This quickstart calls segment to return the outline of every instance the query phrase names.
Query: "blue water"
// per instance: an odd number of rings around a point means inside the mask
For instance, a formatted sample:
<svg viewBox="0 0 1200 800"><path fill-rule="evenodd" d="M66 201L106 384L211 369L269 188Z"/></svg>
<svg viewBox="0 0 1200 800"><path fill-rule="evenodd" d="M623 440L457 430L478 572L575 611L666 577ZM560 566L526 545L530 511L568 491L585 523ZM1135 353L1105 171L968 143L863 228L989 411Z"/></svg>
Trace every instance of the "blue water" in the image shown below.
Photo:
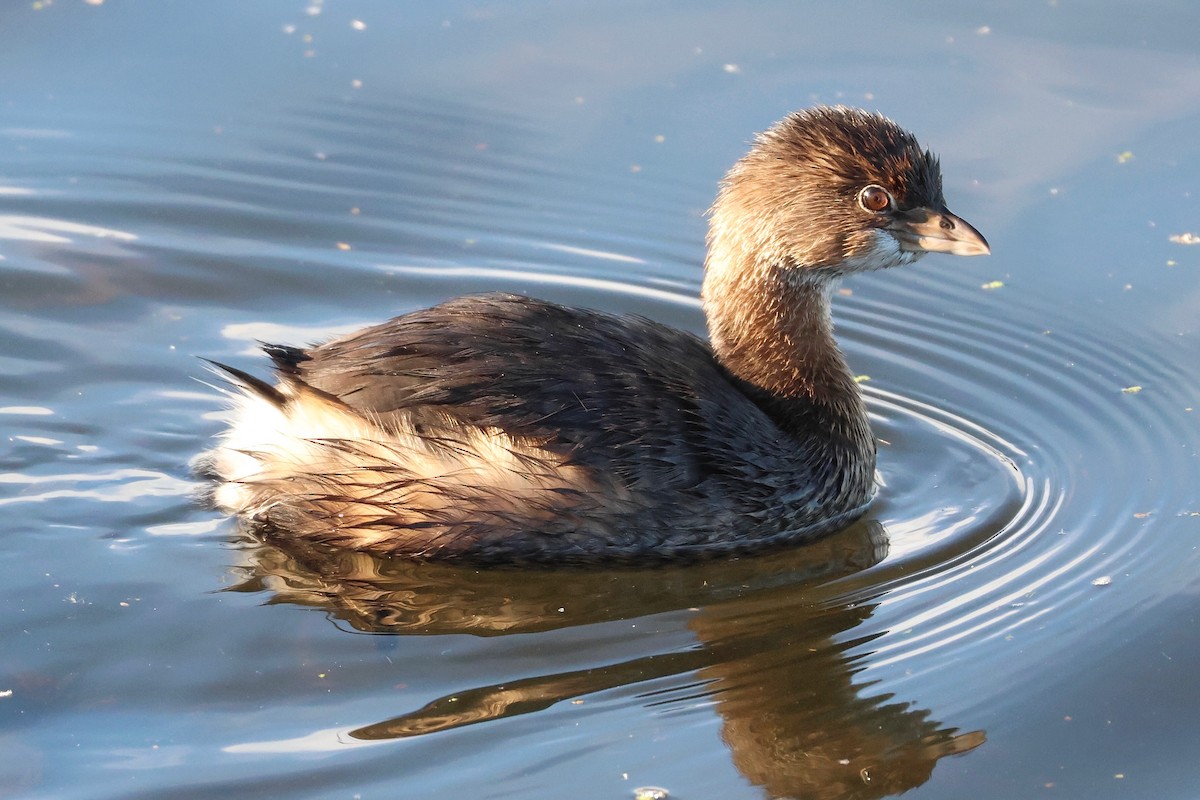
<svg viewBox="0 0 1200 800"><path fill-rule="evenodd" d="M1197 603L1200 592L1200 243L1200 90L1199 11L1183 2L970 8L943 2L841 6L611 3L165 2L44 0L0 7L0 528L0 798L632 797L637 786L664 786L673 798L833 798L1194 797L1200 786ZM222 401L198 355L264 373L257 339L302 344L470 291L507 290L704 329L697 299L707 207L720 177L754 134L789 111L818 102L860 105L890 114L941 155L950 207L984 231L994 249L989 259L940 259L848 282L835 304L840 337L866 392L880 441L881 496L864 522L808 549L671 569L519 572L391 563L352 554L298 552L257 541L198 502L188 463L221 428Z"/></svg>

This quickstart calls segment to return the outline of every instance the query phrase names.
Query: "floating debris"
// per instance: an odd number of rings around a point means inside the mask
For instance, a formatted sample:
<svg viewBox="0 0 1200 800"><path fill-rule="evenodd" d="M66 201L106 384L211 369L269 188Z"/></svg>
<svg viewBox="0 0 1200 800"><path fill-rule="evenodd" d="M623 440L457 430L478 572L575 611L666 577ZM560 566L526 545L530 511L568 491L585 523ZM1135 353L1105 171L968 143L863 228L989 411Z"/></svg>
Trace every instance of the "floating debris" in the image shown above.
<svg viewBox="0 0 1200 800"><path fill-rule="evenodd" d="M860 375L856 375L853 379L855 383L863 383L867 382L871 380L870 376L865 374Z"/></svg>
<svg viewBox="0 0 1200 800"><path fill-rule="evenodd" d="M1127 150L1115 156L1119 164L1124 164L1134 159L1134 155L1131 151Z"/></svg>
<svg viewBox="0 0 1200 800"><path fill-rule="evenodd" d="M1121 393L1132 394L1140 393L1143 389L1143 387L1139 385L1132 385L1122 388Z"/></svg>
<svg viewBox="0 0 1200 800"><path fill-rule="evenodd" d="M634 789L634 796L635 800L668 800L669 796L669 790L659 787L647 786Z"/></svg>
<svg viewBox="0 0 1200 800"><path fill-rule="evenodd" d="M994 280L980 285L983 290L993 290L1001 288L1005 286L1004 282L999 280Z"/></svg>
<svg viewBox="0 0 1200 800"><path fill-rule="evenodd" d="M1190 232L1186 232L1181 234L1177 234L1169 236L1170 241L1177 244L1188 245L1193 245L1200 244L1200 235Z"/></svg>
<svg viewBox="0 0 1200 800"><path fill-rule="evenodd" d="M1093 586L1101 587L1110 585L1112 582L1112 578L1109 576L1102 576L1095 579L1091 582Z"/></svg>

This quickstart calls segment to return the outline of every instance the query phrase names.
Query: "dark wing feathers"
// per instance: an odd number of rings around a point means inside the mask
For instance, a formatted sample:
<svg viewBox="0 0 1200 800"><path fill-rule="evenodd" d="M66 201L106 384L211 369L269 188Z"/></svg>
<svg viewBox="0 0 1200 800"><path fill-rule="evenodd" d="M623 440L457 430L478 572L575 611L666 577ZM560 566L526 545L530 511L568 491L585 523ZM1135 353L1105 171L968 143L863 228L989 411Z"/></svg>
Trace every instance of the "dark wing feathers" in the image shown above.
<svg viewBox="0 0 1200 800"><path fill-rule="evenodd" d="M310 358L305 350L297 347L260 342L263 350L272 360L276 370L280 375L297 376L299 372L299 365Z"/></svg>
<svg viewBox="0 0 1200 800"><path fill-rule="evenodd" d="M296 378L385 423L390 415L403 414L419 423L424 414L445 415L470 424L501 429L510 435L528 438L582 463L614 469L630 482L671 474L695 480L707 454L725 449L727 443L713 441L713 414L753 414L759 426L766 418L733 386L705 343L693 335L647 320L561 306L514 295L493 294L465 297L403 316L306 351L273 347L268 350L284 378Z"/></svg>
<svg viewBox="0 0 1200 800"><path fill-rule="evenodd" d="M287 398L277 389L265 381L244 371L222 363L204 358L200 358L218 373L233 379L233 383L242 387L248 392L261 397L276 406L281 408L287 403Z"/></svg>

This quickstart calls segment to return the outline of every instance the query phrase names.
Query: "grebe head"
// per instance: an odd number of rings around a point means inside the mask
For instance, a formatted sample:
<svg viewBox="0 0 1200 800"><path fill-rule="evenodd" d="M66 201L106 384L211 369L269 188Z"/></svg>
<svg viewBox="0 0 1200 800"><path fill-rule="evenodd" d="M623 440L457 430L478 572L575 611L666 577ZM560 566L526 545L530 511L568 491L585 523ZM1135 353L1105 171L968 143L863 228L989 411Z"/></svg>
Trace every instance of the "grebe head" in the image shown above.
<svg viewBox="0 0 1200 800"><path fill-rule="evenodd" d="M711 212L703 297L711 341L719 360L738 377L775 396L818 398L850 419L865 415L857 390L832 333L830 295L842 275L909 264L929 251L971 256L990 252L982 234L946 209L938 160L906 131L879 114L841 107L819 107L791 114L757 137L752 148L727 174Z"/></svg>
<svg viewBox="0 0 1200 800"><path fill-rule="evenodd" d="M807 279L833 279L843 274L909 264L928 252L978 256L989 252L988 244L978 230L946 209L938 158L920 147L913 135L879 114L841 107L819 107L791 114L756 138L753 148L728 172L711 213L709 270L769 268Z"/></svg>

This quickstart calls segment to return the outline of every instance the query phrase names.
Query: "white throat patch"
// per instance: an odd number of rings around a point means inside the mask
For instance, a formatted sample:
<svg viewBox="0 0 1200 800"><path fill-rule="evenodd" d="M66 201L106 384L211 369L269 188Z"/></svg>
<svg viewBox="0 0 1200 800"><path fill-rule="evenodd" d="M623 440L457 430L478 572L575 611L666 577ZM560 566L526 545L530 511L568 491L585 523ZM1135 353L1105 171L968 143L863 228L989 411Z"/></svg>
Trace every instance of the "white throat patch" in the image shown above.
<svg viewBox="0 0 1200 800"><path fill-rule="evenodd" d="M846 272L872 271L910 264L919 259L924 254L901 249L899 241L890 233L881 229L877 229L872 232L872 244L866 252L847 258L842 265Z"/></svg>

